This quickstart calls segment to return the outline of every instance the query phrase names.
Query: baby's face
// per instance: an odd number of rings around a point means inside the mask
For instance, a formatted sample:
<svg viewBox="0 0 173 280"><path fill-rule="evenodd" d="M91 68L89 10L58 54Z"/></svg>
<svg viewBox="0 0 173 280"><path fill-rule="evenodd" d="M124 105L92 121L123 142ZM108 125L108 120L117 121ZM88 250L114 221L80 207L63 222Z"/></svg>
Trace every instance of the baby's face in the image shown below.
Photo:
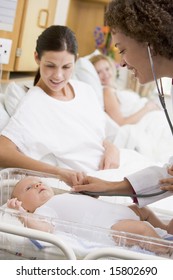
<svg viewBox="0 0 173 280"><path fill-rule="evenodd" d="M49 200L54 194L52 188L49 187L45 185L44 184L39 178L28 176L18 182L15 187L13 191L13 197L15 197L20 201L22 201L22 207L29 212L33 212L39 207Z"/></svg>

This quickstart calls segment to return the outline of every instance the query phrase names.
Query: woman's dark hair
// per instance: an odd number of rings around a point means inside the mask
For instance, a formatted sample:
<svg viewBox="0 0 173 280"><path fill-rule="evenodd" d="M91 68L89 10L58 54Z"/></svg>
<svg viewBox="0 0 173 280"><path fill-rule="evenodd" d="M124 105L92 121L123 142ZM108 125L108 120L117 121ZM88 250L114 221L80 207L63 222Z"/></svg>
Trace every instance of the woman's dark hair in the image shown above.
<svg viewBox="0 0 173 280"><path fill-rule="evenodd" d="M163 56L169 59L173 59L173 0L112 0L108 5L107 10L105 14L105 20L107 25L111 28L112 32L116 32L116 30L122 31L125 35L130 37L140 42L148 42L152 47L155 53Z"/></svg>
<svg viewBox="0 0 173 280"><path fill-rule="evenodd" d="M36 43L36 51L38 55L39 60L42 56L45 51L63 51L65 50L75 56L75 59L77 59L78 47L77 41L74 33L72 30L65 26L57 25L52 25L43 31L39 36ZM38 68L34 81L35 86L40 78L40 71Z"/></svg>

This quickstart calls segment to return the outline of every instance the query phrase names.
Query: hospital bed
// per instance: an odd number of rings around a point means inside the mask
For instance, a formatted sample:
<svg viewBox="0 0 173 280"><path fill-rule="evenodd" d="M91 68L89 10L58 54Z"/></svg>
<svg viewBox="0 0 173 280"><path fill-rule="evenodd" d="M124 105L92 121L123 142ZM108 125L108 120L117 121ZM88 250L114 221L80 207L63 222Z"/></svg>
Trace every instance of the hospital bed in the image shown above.
<svg viewBox="0 0 173 280"><path fill-rule="evenodd" d="M106 114L106 137L121 149L129 149L137 151L152 162L161 165L165 164L173 153L172 142L172 135L169 130L163 110L156 110L149 113L140 120L137 124L120 126L116 123ZM160 107L159 99L155 89L149 92L147 97L141 97L140 95L128 88L128 70L124 68L121 68L120 72L120 77L118 81L116 81L117 89L116 94L120 103L120 108L123 116L128 117L144 107L149 98L155 101ZM0 131L4 128L15 111L21 100L25 97L28 90L33 84L33 79L21 81L11 82L2 91L0 83ZM104 109L103 89L98 75L93 65L89 60L90 57L99 53L98 49L88 56L80 57L75 64L75 69L73 78L89 84L94 89L99 102L102 108ZM172 104L170 92L170 88L165 87L165 84L170 84L167 80L164 84L164 89L166 88L165 101L170 117L172 116ZM146 84L143 88L148 87Z"/></svg>
<svg viewBox="0 0 173 280"><path fill-rule="evenodd" d="M156 238L143 237L139 235L132 234L110 230L74 223L70 221L62 221L57 219L28 213L22 215L31 215L40 222L40 219L58 225L58 234L46 233L41 231L30 229L24 226L19 219L19 212L15 210L7 208L6 205L7 200L10 196L13 187L19 180L28 175L38 177L52 187L53 187L56 193L60 193L68 191L70 188L53 175L22 169L8 168L0 171L0 259L50 259L70 259L68 260L81 259L91 260L98 259L168 259L172 258L172 254L170 252L173 251L173 241L156 239ZM150 245L155 243L160 248L167 248L170 253L164 254L157 254L150 251ZM172 212L162 213L162 218L168 220L172 216ZM126 241L134 240L136 245L130 246L126 246ZM140 244L147 244L147 249L141 249ZM117 243L113 240L113 236L117 238Z"/></svg>

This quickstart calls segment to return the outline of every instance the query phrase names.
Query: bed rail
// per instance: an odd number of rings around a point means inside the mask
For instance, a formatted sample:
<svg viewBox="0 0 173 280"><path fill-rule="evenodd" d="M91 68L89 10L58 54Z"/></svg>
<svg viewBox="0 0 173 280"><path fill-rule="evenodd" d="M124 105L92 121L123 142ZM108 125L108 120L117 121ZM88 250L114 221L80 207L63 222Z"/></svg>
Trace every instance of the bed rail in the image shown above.
<svg viewBox="0 0 173 280"><path fill-rule="evenodd" d="M118 247L114 248L108 247L107 248L103 248L94 250L86 255L84 259L85 260L94 260L104 258L111 258L113 257L117 259L130 260L165 260L165 258L154 255L145 254L136 252L133 252L129 250L117 248Z"/></svg>
<svg viewBox="0 0 173 280"><path fill-rule="evenodd" d="M74 252L71 247L66 245L60 238L50 233L42 232L41 232L38 230L27 228L19 227L7 224L2 222L1 224L0 222L0 231L3 232L16 235L25 237L37 240L48 242L54 245L62 251L67 259L70 260L76 260L76 256Z"/></svg>

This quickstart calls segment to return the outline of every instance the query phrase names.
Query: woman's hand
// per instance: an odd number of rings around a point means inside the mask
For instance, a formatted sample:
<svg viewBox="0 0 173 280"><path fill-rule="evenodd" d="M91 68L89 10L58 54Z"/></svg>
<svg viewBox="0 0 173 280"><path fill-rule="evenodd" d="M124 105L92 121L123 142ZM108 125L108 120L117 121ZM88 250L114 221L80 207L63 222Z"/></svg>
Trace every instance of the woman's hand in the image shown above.
<svg viewBox="0 0 173 280"><path fill-rule="evenodd" d="M100 170L109 169L115 169L119 167L120 159L120 153L118 148L112 143L107 140L104 140L103 145L105 149L105 151L100 163L99 168Z"/></svg>
<svg viewBox="0 0 173 280"><path fill-rule="evenodd" d="M145 104L144 108L147 110L145 111L149 112L159 110L160 110L160 107L154 102L150 100Z"/></svg>
<svg viewBox="0 0 173 280"><path fill-rule="evenodd" d="M21 206L22 204L23 203L16 198L11 198L13 199L8 199L7 203L7 207L12 209L19 210L21 212L26 212L26 210Z"/></svg>
<svg viewBox="0 0 173 280"><path fill-rule="evenodd" d="M60 168L58 174L59 174L61 175L57 177L61 178L59 179L63 181L68 185L71 186L79 184L83 184L83 180L86 174L85 174L82 172L77 172L72 170Z"/></svg>

